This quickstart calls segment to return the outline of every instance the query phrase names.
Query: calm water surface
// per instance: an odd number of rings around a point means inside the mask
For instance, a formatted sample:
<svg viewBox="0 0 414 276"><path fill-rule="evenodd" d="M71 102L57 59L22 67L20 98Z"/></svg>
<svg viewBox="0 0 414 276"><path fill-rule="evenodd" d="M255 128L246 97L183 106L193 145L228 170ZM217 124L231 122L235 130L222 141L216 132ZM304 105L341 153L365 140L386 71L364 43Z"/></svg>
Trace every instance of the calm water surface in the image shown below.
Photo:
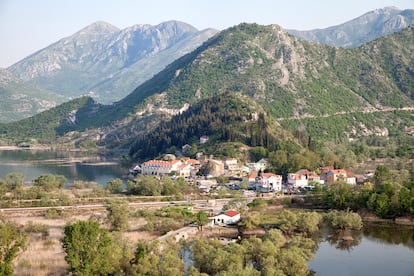
<svg viewBox="0 0 414 276"><path fill-rule="evenodd" d="M309 269L315 271L315 275L326 276L334 275L337 276L364 276L368 275L383 276L414 276L414 228L404 227L393 225L380 225L376 224L364 226L364 230L352 234L354 241L346 243L340 242L327 233L325 233L315 257L308 265Z"/></svg>
<svg viewBox="0 0 414 276"><path fill-rule="evenodd" d="M67 179L67 184L72 184L75 180L89 181L93 181L104 186L109 181L115 178L120 178L127 173L128 169L123 167L113 160L107 159L103 157L86 155L85 153L73 152L34 151L28 150L8 150L6 151L0 151L0 178L4 178L8 173L19 172L23 173L25 177L25 181L29 182L34 179L43 174L64 175Z"/></svg>

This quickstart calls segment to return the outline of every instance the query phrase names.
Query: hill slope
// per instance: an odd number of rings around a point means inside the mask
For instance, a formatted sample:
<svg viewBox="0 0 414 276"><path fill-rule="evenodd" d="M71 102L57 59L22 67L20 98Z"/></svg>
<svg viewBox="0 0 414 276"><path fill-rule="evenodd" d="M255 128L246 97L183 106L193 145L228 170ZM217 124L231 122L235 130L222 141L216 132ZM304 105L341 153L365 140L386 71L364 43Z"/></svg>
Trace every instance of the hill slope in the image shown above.
<svg viewBox="0 0 414 276"><path fill-rule="evenodd" d="M168 21L155 26L147 25L135 25L121 30L105 22L97 22L88 26L71 36L63 39L39 51L8 68L15 75L31 84L53 91L68 97L76 97L89 94L101 102L109 103L120 99L129 93L137 86L149 78L179 57L195 48L216 32L212 30L199 31L190 25L175 21ZM131 77L138 72L138 67L141 71L139 76Z"/></svg>
<svg viewBox="0 0 414 276"><path fill-rule="evenodd" d="M65 98L52 92L37 88L29 84L24 83L23 81L14 76L6 70L0 68L0 123L15 121L17 121L53 107L65 101Z"/></svg>
<svg viewBox="0 0 414 276"><path fill-rule="evenodd" d="M173 63L119 102L107 106L93 104L87 105L76 112L76 121L71 122L63 120L58 133L63 134L73 130L80 131L86 130L99 132L99 143L109 146L129 142L152 131L161 119L166 120L172 115L182 113L190 106L196 106L201 100L235 94L250 97L273 122L277 121L294 132L299 130L323 139L329 139L333 137L357 137L370 134L365 130L378 124L379 133L392 134L394 130L413 125L412 111L414 106L413 94L414 88L414 28L409 28L372 42L357 49L344 49L306 42L291 36L277 25L261 26L254 24L242 24L219 33L193 52L184 56ZM368 129L372 135L377 133Z"/></svg>
<svg viewBox="0 0 414 276"><path fill-rule="evenodd" d="M200 101L192 106L187 110L174 116L169 120L161 122L157 127L136 140L131 147L129 154L134 159L144 159L150 156L156 156L167 151L171 147L180 149L184 145L190 143L198 143L199 137L203 135L209 136L209 144L216 144L226 142L240 142L249 146L263 146L269 149L280 148L284 141L287 137L294 138L276 122L265 115L263 110L248 97L233 93L226 93L221 95L217 95Z"/></svg>
<svg viewBox="0 0 414 276"><path fill-rule="evenodd" d="M323 29L318 29L306 31L292 30L288 30L288 32L298 37L309 41L322 43L331 46L352 48L360 46L368 42L381 37L401 30L409 26L414 23L414 10L400 10L394 7L387 7L383 9L378 9L367 13L359 17L339 25L330 27Z"/></svg>

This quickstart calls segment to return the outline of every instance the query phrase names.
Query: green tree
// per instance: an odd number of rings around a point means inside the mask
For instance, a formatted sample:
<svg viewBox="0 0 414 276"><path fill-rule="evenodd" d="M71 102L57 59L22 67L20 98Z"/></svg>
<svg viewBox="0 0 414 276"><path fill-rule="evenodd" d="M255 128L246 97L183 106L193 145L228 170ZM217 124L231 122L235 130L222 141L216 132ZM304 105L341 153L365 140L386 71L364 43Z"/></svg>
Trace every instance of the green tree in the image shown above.
<svg viewBox="0 0 414 276"><path fill-rule="evenodd" d="M157 196L161 195L162 187L159 180L151 176L139 176L141 177L137 177L136 182L128 181L127 186L127 192L130 194L138 195L153 196Z"/></svg>
<svg viewBox="0 0 414 276"><path fill-rule="evenodd" d="M387 182L391 182L391 175L390 171L388 167L384 165L380 165L378 166L377 167L375 173L373 177L373 181L376 186L378 186Z"/></svg>
<svg viewBox="0 0 414 276"><path fill-rule="evenodd" d="M26 249L26 245L27 237L25 233L15 224L11 222L7 222L0 218L0 275L12 275L13 273L12 263L18 253Z"/></svg>
<svg viewBox="0 0 414 276"><path fill-rule="evenodd" d="M33 185L41 188L45 190L46 191L50 191L61 188L63 187L65 182L66 182L66 178L64 176L60 175L54 176L56 175L48 174L44 174L46 175L41 175L35 179L34 178Z"/></svg>
<svg viewBox="0 0 414 276"><path fill-rule="evenodd" d="M343 209L348 207L352 197L351 189L350 185L343 181L337 181L337 182L330 184L328 184L326 190L324 194L324 202L328 207L333 208L338 208Z"/></svg>
<svg viewBox="0 0 414 276"><path fill-rule="evenodd" d="M8 191L13 191L18 189L22 187L24 183L24 175L21 173L9 173L11 174L7 174L4 181L5 185L6 186Z"/></svg>
<svg viewBox="0 0 414 276"><path fill-rule="evenodd" d="M278 256L278 262L279 268L285 273L282 275L287 275L304 276L308 275L309 272L307 268L307 260L302 254L302 249L298 247L294 246L288 249L282 250Z"/></svg>
<svg viewBox="0 0 414 276"><path fill-rule="evenodd" d="M254 212L250 212L240 220L239 224L243 229L250 230L254 229L258 227L259 227L261 220L260 222L260 217L258 213Z"/></svg>
<svg viewBox="0 0 414 276"><path fill-rule="evenodd" d="M207 213L203 211L199 211L197 214L196 218L196 222L198 226L201 231L203 230L203 226L207 224L208 222L208 217Z"/></svg>
<svg viewBox="0 0 414 276"><path fill-rule="evenodd" d="M129 217L128 203L127 201L117 200L112 200L107 207L108 215L108 220L111 226L111 229L115 231L124 231L129 229L128 221Z"/></svg>
<svg viewBox="0 0 414 276"><path fill-rule="evenodd" d="M111 193L121 193L122 191L122 184L123 184L121 179L117 178L112 180L108 182L107 181L106 189Z"/></svg>
<svg viewBox="0 0 414 276"><path fill-rule="evenodd" d="M63 247L66 253L65 259L69 265L69 270L77 275L106 275L114 272L115 268L112 263L111 258L112 250L113 246L111 237L106 229L102 229L96 221L79 221L72 224L65 226L64 230Z"/></svg>
<svg viewBox="0 0 414 276"><path fill-rule="evenodd" d="M359 214L349 211L338 211L334 210L329 212L325 215L325 219L329 226L335 229L339 229L343 230L347 229L349 230L353 229L358 230L362 228L363 224L362 225L362 220Z"/></svg>
<svg viewBox="0 0 414 276"><path fill-rule="evenodd" d="M270 229L266 234L265 238L269 240L278 248L282 248L286 243L286 239L282 231L278 229Z"/></svg>
<svg viewBox="0 0 414 276"><path fill-rule="evenodd" d="M252 160L255 162L261 159L266 157L267 156L267 152L266 148L265 148L261 146L257 146L259 147L254 147L249 150L250 158Z"/></svg>
<svg viewBox="0 0 414 276"><path fill-rule="evenodd" d="M311 234L316 232L319 231L319 224L321 223L322 217L321 215L315 212L300 212L297 216L297 230L300 232L307 233Z"/></svg>
<svg viewBox="0 0 414 276"><path fill-rule="evenodd" d="M400 190L398 195L399 199L400 210L402 214L414 214L414 189L411 190L406 187L402 187Z"/></svg>
<svg viewBox="0 0 414 276"><path fill-rule="evenodd" d="M284 210L277 216L277 220L278 228L282 231L289 234L290 233L291 233L296 229L297 225L297 215L293 212L288 210Z"/></svg>

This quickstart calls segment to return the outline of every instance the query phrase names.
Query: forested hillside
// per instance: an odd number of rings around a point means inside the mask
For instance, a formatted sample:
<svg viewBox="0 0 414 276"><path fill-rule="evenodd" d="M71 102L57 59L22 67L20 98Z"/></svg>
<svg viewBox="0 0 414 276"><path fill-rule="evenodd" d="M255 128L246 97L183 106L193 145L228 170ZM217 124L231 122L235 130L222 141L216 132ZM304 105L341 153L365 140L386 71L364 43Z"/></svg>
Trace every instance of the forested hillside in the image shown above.
<svg viewBox="0 0 414 276"><path fill-rule="evenodd" d="M199 137L203 135L208 135L210 144L229 142L240 142L252 147L261 146L265 147L270 150L279 149L286 138L291 136L286 130L266 116L261 109L256 106L249 98L234 94L226 93L200 101L181 114L173 116L171 120L162 122L158 127L149 133L139 138L132 146L129 153L132 159L143 159L163 153L172 147L178 149L187 144L198 144Z"/></svg>
<svg viewBox="0 0 414 276"><path fill-rule="evenodd" d="M413 125L412 111L414 106L413 94L414 88L414 28L410 27L400 32L379 39L356 49L342 49L306 42L293 37L276 25L262 26L255 24L241 24L224 31L213 37L196 50L175 61L153 78L142 85L122 100L111 105L87 105L75 112L76 121L61 120L57 128L59 136L74 131L93 131L99 129L100 143L110 147L127 143L134 139L151 144L147 153L136 154L139 144L131 151L133 155L150 157L165 148L159 144L179 146L195 137L203 135L210 129L216 130L214 124L194 115L192 120L200 120L200 128L190 132L185 128L173 128L163 124L161 141L156 139L151 132L161 120L167 120L171 115L181 113L190 105L201 110L200 101L214 97L211 101L215 102L218 98L235 94L247 97L258 106L267 119L287 127L300 141L304 137L325 141L333 138L341 140L372 135L391 136ZM237 140L250 145L254 144L245 131L227 132L229 123L237 125L240 121L236 116L222 126L220 140ZM211 116L211 120L223 119L230 110L218 108L219 113ZM41 128L45 122L36 117L36 128ZM173 118L176 122L187 119L178 117ZM7 129L19 129L8 124ZM191 117L190 113L182 114ZM181 133L173 134L177 130Z"/></svg>

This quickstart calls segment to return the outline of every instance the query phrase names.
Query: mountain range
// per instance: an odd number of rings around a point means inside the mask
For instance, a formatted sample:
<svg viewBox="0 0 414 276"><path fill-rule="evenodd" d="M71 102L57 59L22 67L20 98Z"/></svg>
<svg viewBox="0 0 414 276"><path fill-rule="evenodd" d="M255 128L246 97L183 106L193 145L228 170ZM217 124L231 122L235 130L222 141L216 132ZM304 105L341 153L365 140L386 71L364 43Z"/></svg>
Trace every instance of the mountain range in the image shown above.
<svg viewBox="0 0 414 276"><path fill-rule="evenodd" d="M221 97L235 99L221 104L230 107L239 101L250 107L245 114L237 109L235 120L241 129L219 134L220 128L211 127L211 133L197 132L187 142L200 135L211 135L221 141L231 140L232 134L242 133L249 121L244 119L253 113L263 113L270 133L301 132L316 139L349 138L373 135L385 136L398 133L413 123L412 112L414 108L414 28L410 27L375 40L357 48L347 49L312 43L295 37L276 25L262 26L255 24L241 24L218 33L192 52L176 60L121 100L110 105L99 104L90 98L84 98L80 101L65 104L65 109L54 108L52 113L45 112L15 124L2 125L0 131L3 139L31 137L42 140L53 137L67 141L75 139L96 143L111 148L117 147L134 149L147 138L155 141L156 133L165 133L165 137L160 137L166 146L182 147L174 143L170 132L157 128L161 122L169 121L172 116L175 121L188 121L173 135L185 137L188 129L197 128L196 119L192 119L188 112L194 112L192 108L202 102L214 98L219 102ZM152 156L144 156L133 150L129 152L132 157L147 158ZM277 148L283 139L291 139L292 135L286 135L277 138ZM250 135L245 141L252 144L255 136ZM218 118L217 125L229 119L224 115L223 119Z"/></svg>
<svg viewBox="0 0 414 276"><path fill-rule="evenodd" d="M323 29L318 29L306 31L294 30L288 30L288 32L298 37L309 41L321 43L332 46L352 48L360 46L368 42L378 38L406 28L414 23L414 10L400 10L395 7L388 7L371 11L359 17L339 25L330 27Z"/></svg>
<svg viewBox="0 0 414 276"><path fill-rule="evenodd" d="M7 75L18 81L19 85L3 82L4 78L0 78L0 86L7 100L1 103L0 122L14 121L30 116L71 98L87 95L91 96L100 103L109 103L119 101L141 84L159 72L172 62L183 55L190 52L218 32L212 29L200 31L185 23L174 21L168 21L155 26L147 25L135 25L121 30L105 22L97 22L90 25L70 36L62 39L7 68ZM288 30L288 32L304 39L344 47L353 47L392 32L400 30L413 22L413 10L407 10L403 11L390 7L373 11L340 25L325 29L309 31L300 31ZM1 74L5 75L4 69Z"/></svg>
<svg viewBox="0 0 414 276"><path fill-rule="evenodd" d="M1 98L0 105L0 122L6 122L17 121L24 118L29 117L37 113L44 111L68 100L67 98L52 92L31 85L19 79L5 69L0 69L0 94Z"/></svg>
<svg viewBox="0 0 414 276"><path fill-rule="evenodd" d="M66 97L78 97L84 95L91 95L99 102L108 103L116 101L124 97L140 84L151 77L177 58L192 50L217 32L211 29L199 31L190 25L176 21L168 21L155 26L147 25L135 25L121 30L107 22L96 22L84 28L71 36L64 38L20 61L8 68L11 73L30 84L52 91Z"/></svg>

